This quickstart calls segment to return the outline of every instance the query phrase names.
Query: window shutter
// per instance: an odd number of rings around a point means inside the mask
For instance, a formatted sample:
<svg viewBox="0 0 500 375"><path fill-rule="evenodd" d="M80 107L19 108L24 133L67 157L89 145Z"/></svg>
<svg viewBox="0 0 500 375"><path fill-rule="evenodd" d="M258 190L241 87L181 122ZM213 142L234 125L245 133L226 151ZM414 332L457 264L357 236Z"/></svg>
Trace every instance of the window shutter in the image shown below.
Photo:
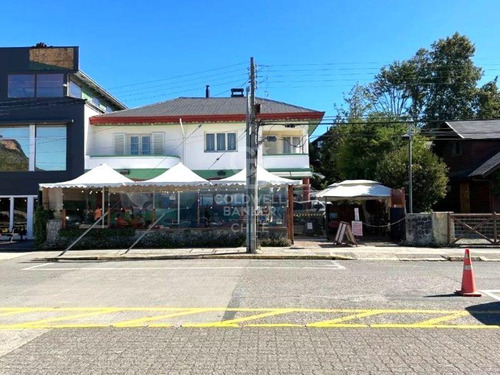
<svg viewBox="0 0 500 375"><path fill-rule="evenodd" d="M152 134L153 148L153 155L164 155L164 133L154 133Z"/></svg>
<svg viewBox="0 0 500 375"><path fill-rule="evenodd" d="M125 134L114 134L114 154L117 155L125 155Z"/></svg>

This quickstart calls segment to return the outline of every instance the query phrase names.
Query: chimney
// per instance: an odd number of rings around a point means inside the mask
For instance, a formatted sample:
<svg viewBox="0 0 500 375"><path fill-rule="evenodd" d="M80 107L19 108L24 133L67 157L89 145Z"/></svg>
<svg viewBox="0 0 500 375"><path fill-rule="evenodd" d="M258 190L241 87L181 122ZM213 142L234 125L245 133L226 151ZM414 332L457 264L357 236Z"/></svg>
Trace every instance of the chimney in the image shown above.
<svg viewBox="0 0 500 375"><path fill-rule="evenodd" d="M242 88L232 88L231 91L231 97L244 97L244 89Z"/></svg>
<svg viewBox="0 0 500 375"><path fill-rule="evenodd" d="M207 99L208 97L209 99L210 95L209 85L206 85L205 96Z"/></svg>

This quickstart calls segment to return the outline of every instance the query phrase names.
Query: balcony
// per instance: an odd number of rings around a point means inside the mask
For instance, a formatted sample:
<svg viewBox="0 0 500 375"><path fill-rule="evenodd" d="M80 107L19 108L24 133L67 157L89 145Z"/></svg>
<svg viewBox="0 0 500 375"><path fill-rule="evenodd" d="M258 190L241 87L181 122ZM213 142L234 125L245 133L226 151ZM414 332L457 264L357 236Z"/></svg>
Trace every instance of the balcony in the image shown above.
<svg viewBox="0 0 500 375"><path fill-rule="evenodd" d="M266 169L306 169L310 167L309 162L309 154L273 154L271 155L263 155L263 167Z"/></svg>
<svg viewBox="0 0 500 375"><path fill-rule="evenodd" d="M86 156L85 161L85 169L91 169L104 163L105 163L114 169L169 169L175 165L180 161L180 157L167 155L163 156L157 155L153 156L145 155L123 156L124 155L97 155L95 156Z"/></svg>

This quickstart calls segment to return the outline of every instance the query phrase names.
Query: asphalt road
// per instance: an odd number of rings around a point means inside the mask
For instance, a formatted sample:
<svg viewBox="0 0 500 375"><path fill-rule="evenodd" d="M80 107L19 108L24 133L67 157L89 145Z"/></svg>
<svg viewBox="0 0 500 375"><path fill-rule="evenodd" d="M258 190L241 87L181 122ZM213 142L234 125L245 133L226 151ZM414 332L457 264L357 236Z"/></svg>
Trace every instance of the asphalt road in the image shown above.
<svg viewBox="0 0 500 375"><path fill-rule="evenodd" d="M461 262L395 262L287 260L187 260L165 261L35 263L31 261L37 254L0 254L0 374L114 374L119 373L168 374L237 374L424 373L500 374L500 263L475 262L476 286L486 294L479 298L456 297L452 293L460 287L462 268Z"/></svg>

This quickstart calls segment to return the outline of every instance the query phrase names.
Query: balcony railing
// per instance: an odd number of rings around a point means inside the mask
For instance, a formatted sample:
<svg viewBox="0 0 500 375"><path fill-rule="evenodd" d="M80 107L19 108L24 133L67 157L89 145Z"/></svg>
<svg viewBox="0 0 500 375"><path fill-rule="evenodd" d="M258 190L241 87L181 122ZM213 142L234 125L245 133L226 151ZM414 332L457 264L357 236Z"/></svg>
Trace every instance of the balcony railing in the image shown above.
<svg viewBox="0 0 500 375"><path fill-rule="evenodd" d="M148 155L135 155L131 156L123 155L93 155L89 156L86 156L85 163L85 169L91 169L104 163L115 169L124 169L128 168L133 169L153 168L164 169L169 169L175 165L180 161L180 157L168 155L156 155L152 156Z"/></svg>
<svg viewBox="0 0 500 375"><path fill-rule="evenodd" d="M267 169L290 168L309 168L309 154L274 154L272 155L263 155L263 167Z"/></svg>

